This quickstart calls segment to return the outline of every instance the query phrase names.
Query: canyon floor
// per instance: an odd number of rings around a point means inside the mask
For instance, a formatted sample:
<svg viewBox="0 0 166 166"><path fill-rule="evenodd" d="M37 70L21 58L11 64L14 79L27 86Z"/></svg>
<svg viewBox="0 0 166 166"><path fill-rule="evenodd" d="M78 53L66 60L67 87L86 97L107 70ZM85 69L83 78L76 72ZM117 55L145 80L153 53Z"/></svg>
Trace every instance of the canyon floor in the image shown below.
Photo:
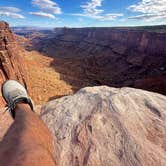
<svg viewBox="0 0 166 166"><path fill-rule="evenodd" d="M34 51L28 52L23 50L21 53L21 55L24 60L26 66L27 74L29 85L29 91L30 95L36 104L43 104L43 103L56 98L63 96L68 95L73 93L72 86L63 80L60 79L60 73L56 72L54 68L50 67L50 65L53 60L53 58L44 56L38 52Z"/></svg>

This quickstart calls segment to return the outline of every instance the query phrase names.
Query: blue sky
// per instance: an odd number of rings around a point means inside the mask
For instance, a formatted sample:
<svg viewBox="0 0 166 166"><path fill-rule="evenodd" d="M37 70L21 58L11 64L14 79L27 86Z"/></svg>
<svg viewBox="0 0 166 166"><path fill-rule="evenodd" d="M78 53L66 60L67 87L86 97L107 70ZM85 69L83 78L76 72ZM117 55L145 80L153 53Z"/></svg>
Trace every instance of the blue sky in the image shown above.
<svg viewBox="0 0 166 166"><path fill-rule="evenodd" d="M10 23L11 26L29 26L52 27L60 27L64 26L73 27L87 27L91 26L95 27L104 26L128 26L147 25L151 25L166 24L166 0L0 0L0 20L4 20Z"/></svg>

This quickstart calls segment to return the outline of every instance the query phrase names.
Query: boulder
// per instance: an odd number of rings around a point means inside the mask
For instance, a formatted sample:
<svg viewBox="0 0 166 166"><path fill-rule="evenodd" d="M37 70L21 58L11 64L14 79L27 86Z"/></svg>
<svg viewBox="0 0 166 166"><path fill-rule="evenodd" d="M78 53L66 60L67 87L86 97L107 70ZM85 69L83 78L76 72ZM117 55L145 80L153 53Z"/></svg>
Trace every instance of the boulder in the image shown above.
<svg viewBox="0 0 166 166"><path fill-rule="evenodd" d="M77 165L82 166L88 165L89 166L118 166L122 165L131 166L136 166L145 165L154 166L158 165L162 166L166 165L166 97L159 94L132 88L112 88L105 86L98 87L89 87L79 90L75 95L63 97L46 103L42 108L41 117L47 125L52 133L54 138L55 152L55 157L59 166Z"/></svg>

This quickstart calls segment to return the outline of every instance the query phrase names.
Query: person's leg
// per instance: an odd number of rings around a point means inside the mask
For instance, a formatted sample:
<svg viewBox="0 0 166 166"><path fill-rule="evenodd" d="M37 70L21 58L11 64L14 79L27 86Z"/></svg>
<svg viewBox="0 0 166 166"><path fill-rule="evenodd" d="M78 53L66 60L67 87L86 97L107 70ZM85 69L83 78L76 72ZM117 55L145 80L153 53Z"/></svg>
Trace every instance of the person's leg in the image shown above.
<svg viewBox="0 0 166 166"><path fill-rule="evenodd" d="M51 135L47 128L40 118L34 113L29 105L30 104L22 103L17 103L14 108L13 112L15 116L14 118L14 122L9 129L5 135L1 143L0 144L0 165L3 166L54 166L55 162L53 156L53 144Z"/></svg>

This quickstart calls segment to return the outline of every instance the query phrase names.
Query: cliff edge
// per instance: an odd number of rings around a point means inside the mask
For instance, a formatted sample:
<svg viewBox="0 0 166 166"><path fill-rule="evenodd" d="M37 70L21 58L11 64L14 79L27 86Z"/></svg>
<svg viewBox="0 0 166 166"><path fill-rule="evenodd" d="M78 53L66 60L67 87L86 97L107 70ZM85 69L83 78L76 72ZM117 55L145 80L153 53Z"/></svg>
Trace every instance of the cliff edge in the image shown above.
<svg viewBox="0 0 166 166"><path fill-rule="evenodd" d="M8 23L4 22L0 22L0 88L4 81L8 79L12 79L17 80L23 84L27 87L27 82L25 78L26 77L24 67L24 63L20 56L19 55L19 47L16 42L14 35L10 29ZM5 104L4 103L2 99L2 97L0 97L0 104L1 106Z"/></svg>

